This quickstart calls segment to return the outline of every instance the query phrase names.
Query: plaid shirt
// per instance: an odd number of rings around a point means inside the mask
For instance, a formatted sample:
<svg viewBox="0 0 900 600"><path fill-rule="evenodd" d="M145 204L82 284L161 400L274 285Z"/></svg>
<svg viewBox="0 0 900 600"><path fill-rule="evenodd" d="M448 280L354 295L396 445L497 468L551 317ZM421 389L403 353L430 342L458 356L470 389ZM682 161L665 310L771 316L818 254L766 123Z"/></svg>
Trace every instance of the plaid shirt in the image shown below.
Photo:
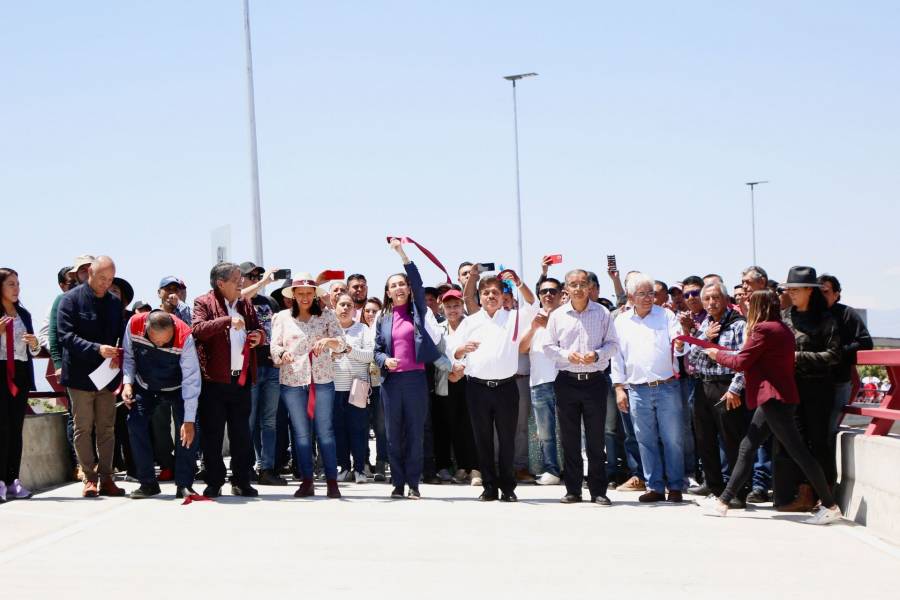
<svg viewBox="0 0 900 600"><path fill-rule="evenodd" d="M744 374L726 368L709 358L700 346L691 346L688 356L688 360L693 372L703 377L716 377L734 375L728 391L740 395L744 389ZM731 351L738 352L743 347L746 322L743 318L733 318L734 311L727 309L720 321L723 325L714 343L724 347ZM696 337L706 340L706 331L712 321L709 317L699 325ZM727 324L723 324L730 320Z"/></svg>

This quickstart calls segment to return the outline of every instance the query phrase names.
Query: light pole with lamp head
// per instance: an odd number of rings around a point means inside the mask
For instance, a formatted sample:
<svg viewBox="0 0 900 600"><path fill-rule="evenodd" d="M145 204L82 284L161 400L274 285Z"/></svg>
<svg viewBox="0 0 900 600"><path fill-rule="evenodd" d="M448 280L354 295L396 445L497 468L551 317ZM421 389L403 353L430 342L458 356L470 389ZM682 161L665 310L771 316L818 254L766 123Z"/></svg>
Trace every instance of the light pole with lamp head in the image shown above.
<svg viewBox="0 0 900 600"><path fill-rule="evenodd" d="M756 240L755 213L755 198L754 194L755 186L768 183L769 181L752 181L745 184L750 187L751 201L751 213L752 235L753 265L757 265Z"/></svg>
<svg viewBox="0 0 900 600"><path fill-rule="evenodd" d="M521 280L525 281L523 245L522 206L521 202L520 185L519 154L518 133L517 110L516 82L524 78L537 76L537 73L524 73L514 75L504 76L504 78L512 83L514 118L515 161L516 177L517 224L518 228L518 274Z"/></svg>

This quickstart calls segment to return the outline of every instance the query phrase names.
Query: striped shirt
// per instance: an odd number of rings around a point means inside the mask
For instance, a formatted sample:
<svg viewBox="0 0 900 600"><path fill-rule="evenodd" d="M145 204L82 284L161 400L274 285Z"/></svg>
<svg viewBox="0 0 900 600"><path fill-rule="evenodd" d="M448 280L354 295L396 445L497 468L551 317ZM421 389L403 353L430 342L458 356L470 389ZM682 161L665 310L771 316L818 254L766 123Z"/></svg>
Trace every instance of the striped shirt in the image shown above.
<svg viewBox="0 0 900 600"><path fill-rule="evenodd" d="M551 313L546 328L546 341L543 347L545 355L554 361L558 369L578 373L586 373L604 371L609 365L611 358L619 352L618 337L608 310L599 303L588 301L585 310L579 313L570 302L563 305ZM597 360L590 364L574 364L569 361L569 355L574 352L581 354L596 352Z"/></svg>
<svg viewBox="0 0 900 600"><path fill-rule="evenodd" d="M369 333L369 327L359 322L354 322L349 328L343 328L344 338L349 347L349 352L334 357L334 383L336 391L347 391L351 390L353 379L359 379L369 383L369 365L372 361L374 356L374 338Z"/></svg>
<svg viewBox="0 0 900 600"><path fill-rule="evenodd" d="M710 359L699 346L691 346L687 358L691 368L691 372L704 377L717 377L734 375L729 387L729 391L740 396L744 389L744 374L735 372ZM733 311L728 308L719 322L723 324L715 343L734 352L738 352L743 348L746 325L746 321L742 318L734 318ZM712 320L709 316L699 325L697 335L699 339L706 339L706 332Z"/></svg>

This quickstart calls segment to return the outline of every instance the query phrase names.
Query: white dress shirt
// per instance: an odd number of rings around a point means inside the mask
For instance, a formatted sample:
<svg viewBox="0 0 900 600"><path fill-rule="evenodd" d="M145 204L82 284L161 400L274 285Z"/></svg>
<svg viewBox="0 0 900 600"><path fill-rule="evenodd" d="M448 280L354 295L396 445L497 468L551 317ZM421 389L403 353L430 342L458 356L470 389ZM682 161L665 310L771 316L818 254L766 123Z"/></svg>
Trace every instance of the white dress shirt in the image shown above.
<svg viewBox="0 0 900 600"><path fill-rule="evenodd" d="M608 367L610 359L618 352L618 339L608 310L598 303L589 300L585 309L579 313L570 302L561 306L550 315L546 328L548 333L544 351L555 363L558 369L579 373L586 373L603 371ZM573 351L583 355L594 351L597 355L597 361L587 365L570 363L569 356Z"/></svg>
<svg viewBox="0 0 900 600"><path fill-rule="evenodd" d="M465 364L465 374L479 379L490 380L499 380L511 377L517 374L519 356L518 349L518 341L512 341L516 311L508 311L501 308L496 311L491 318L485 309L465 318L457 329L450 337L448 353L452 360L457 349L470 342L480 342L480 347L460 360L453 360Z"/></svg>
<svg viewBox="0 0 900 600"><path fill-rule="evenodd" d="M618 352L613 356L611 377L613 384L625 384L634 385L650 383L671 378L678 370L673 358L672 342L682 331L676 316L672 311L653 305L650 312L643 319L633 310L621 313L615 320L614 325L618 340ZM685 354L683 350L674 355Z"/></svg>
<svg viewBox="0 0 900 600"><path fill-rule="evenodd" d="M247 337L246 326L238 330L232 326L229 331L231 346L231 371L237 371L242 370L243 364L243 348ZM244 320L236 308L237 302L240 301L240 297L232 303L224 302L230 318L238 317Z"/></svg>

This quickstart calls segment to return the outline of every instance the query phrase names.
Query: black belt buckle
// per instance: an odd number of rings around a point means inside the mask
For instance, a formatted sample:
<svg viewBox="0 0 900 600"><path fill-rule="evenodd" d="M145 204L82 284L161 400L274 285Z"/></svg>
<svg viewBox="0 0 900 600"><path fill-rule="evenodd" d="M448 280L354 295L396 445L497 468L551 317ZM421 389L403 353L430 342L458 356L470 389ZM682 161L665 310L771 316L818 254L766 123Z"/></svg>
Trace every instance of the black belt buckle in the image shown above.
<svg viewBox="0 0 900 600"><path fill-rule="evenodd" d="M574 376L577 381L586 381L590 379L590 373L578 372L580 373L573 373Z"/></svg>
<svg viewBox="0 0 900 600"><path fill-rule="evenodd" d="M234 377L240 377L240 376L242 372L241 370L232 370L231 372L231 376Z"/></svg>
<svg viewBox="0 0 900 600"><path fill-rule="evenodd" d="M487 380L486 379L485 384L488 388L496 388L500 385L498 381L494 380Z"/></svg>

